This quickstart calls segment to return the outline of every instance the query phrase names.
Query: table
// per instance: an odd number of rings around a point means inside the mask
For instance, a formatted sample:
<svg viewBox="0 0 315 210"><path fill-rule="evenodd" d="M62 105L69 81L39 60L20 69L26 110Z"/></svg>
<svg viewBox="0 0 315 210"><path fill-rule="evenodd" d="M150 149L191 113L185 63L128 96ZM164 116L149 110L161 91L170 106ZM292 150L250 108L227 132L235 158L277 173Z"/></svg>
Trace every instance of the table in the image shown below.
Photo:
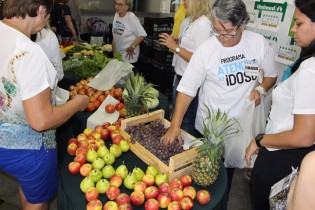
<svg viewBox="0 0 315 210"><path fill-rule="evenodd" d="M73 175L69 173L67 167L70 162L73 161L74 156L71 156L67 154L63 160L61 165L59 181L58 196L58 210L82 210L86 209L87 202L84 196L84 193L80 189L80 183L83 178L80 174ZM206 188L211 194L211 198L210 202L206 205L200 205L195 199L193 209L208 210L227 210L227 175L226 170L222 162L221 164L219 175L217 180L213 184ZM122 156L116 159L115 163L113 165L116 169L124 160L124 163L130 172L136 166L144 170L146 169L147 165L142 161L134 154L130 151L122 154ZM99 198L104 205L108 200L105 194L101 194ZM130 195L132 191L125 188L126 187L121 186L120 188L121 192L124 192ZM204 187L200 187L194 184L193 185L196 190L205 189ZM144 209L144 205L139 207L135 207L132 209Z"/></svg>

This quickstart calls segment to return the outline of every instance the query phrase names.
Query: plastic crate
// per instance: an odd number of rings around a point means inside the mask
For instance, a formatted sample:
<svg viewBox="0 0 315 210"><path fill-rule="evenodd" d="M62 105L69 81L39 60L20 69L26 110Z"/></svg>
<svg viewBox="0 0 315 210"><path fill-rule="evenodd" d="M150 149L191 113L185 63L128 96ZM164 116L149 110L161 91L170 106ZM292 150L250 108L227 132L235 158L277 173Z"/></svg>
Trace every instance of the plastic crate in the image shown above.
<svg viewBox="0 0 315 210"><path fill-rule="evenodd" d="M173 57L173 53L169 51L170 50L166 47L160 44L158 40L154 40L153 43L153 53L152 60L154 60L158 63L160 63L166 66L171 66L172 64Z"/></svg>
<svg viewBox="0 0 315 210"><path fill-rule="evenodd" d="M144 17L144 28L149 36L157 36L162 33L171 33L173 28L173 17L160 18L156 18Z"/></svg>

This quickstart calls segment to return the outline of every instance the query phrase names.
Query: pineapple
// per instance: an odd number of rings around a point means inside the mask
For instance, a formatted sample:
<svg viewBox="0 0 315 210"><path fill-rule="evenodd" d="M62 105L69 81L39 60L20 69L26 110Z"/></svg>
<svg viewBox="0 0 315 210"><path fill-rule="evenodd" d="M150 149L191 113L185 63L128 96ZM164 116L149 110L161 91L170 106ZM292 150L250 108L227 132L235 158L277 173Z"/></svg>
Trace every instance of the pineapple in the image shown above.
<svg viewBox="0 0 315 210"><path fill-rule="evenodd" d="M193 163L192 168L192 177L197 184L203 186L207 186L211 184L216 180L219 173L221 159L224 152L224 140L228 137L237 134L240 130L239 122L234 118L229 118L228 113L220 111L220 109L216 110L211 110L208 108L208 114L205 119L203 127L204 133L204 137L196 139L195 141L200 141L201 144L197 147L198 155Z"/></svg>
<svg viewBox="0 0 315 210"><path fill-rule="evenodd" d="M123 94L123 97L124 103L126 107L126 114L127 118L139 115L147 112L148 108L147 109L147 104L149 100L155 98L154 94L149 91L153 86L154 85L150 83L146 84L144 78L142 75L137 73L135 75L132 71L129 78L125 81L125 90Z"/></svg>

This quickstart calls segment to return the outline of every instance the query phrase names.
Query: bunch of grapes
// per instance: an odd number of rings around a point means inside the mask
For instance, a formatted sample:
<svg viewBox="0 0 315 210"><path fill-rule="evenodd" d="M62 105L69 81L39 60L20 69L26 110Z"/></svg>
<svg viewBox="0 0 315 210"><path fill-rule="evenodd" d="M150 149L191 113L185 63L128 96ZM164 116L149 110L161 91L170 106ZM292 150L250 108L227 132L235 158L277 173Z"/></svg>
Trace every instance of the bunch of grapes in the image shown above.
<svg viewBox="0 0 315 210"><path fill-rule="evenodd" d="M176 140L171 143L166 145L160 142L160 141L163 136L167 131L167 127L166 129L160 120L156 120L151 122L143 124L127 127L126 131L131 137L131 143L137 141L148 150L157 157L164 163L168 166L170 157L180 153L184 151L182 145L178 142L180 141Z"/></svg>

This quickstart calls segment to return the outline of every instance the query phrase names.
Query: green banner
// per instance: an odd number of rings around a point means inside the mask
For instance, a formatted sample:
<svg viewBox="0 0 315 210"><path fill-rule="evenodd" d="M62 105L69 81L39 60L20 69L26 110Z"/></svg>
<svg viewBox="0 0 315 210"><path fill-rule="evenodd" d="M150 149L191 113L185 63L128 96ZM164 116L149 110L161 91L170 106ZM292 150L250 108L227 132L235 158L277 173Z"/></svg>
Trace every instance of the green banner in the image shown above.
<svg viewBox="0 0 315 210"><path fill-rule="evenodd" d="M263 11L277 12L282 13L282 16L281 21L283 22L285 15L287 7L287 2L282 3L284 4L269 2L262 2L262 0L259 2L255 2L254 10L258 10L259 11L258 16L260 19L261 17L262 10Z"/></svg>

